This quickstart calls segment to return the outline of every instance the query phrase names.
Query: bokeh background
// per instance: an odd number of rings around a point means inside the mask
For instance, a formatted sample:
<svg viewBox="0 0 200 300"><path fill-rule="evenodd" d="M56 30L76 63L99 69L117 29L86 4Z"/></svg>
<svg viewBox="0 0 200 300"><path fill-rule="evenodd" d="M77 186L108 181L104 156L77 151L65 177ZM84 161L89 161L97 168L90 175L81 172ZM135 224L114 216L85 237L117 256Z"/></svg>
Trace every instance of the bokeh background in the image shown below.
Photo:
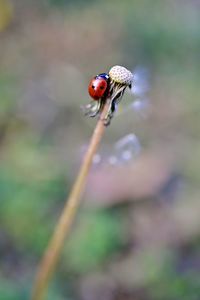
<svg viewBox="0 0 200 300"><path fill-rule="evenodd" d="M66 245L54 278L50 286L48 300L126 300L200 300L200 112L199 89L200 65L200 0L172 0L166 1L148 0L102 1L32 0L0 0L0 218L0 300L24 300L29 298L35 272L80 166L84 148L88 143L96 121L83 116L80 106L89 102L87 87L89 80L96 74L107 71L114 65L122 65L132 70L138 66L148 70L149 89L148 93L149 105L143 114L130 110L113 119L111 126L107 128L100 151L103 159L112 154L116 141L130 133L135 133L141 143L141 152L126 164L115 165L99 164L92 168L81 208L74 224L70 239ZM133 96L126 92L121 107L133 100Z"/></svg>

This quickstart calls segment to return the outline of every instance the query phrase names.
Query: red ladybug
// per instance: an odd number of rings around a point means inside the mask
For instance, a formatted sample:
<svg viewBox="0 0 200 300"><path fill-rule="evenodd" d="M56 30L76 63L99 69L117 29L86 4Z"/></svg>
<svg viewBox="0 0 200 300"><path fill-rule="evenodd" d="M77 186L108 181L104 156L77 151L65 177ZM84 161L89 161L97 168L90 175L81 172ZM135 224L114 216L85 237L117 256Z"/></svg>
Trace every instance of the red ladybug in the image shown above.
<svg viewBox="0 0 200 300"><path fill-rule="evenodd" d="M93 78L90 82L88 88L89 95L95 100L97 101L99 100L106 95L108 89L108 85L109 77L106 73L102 73Z"/></svg>

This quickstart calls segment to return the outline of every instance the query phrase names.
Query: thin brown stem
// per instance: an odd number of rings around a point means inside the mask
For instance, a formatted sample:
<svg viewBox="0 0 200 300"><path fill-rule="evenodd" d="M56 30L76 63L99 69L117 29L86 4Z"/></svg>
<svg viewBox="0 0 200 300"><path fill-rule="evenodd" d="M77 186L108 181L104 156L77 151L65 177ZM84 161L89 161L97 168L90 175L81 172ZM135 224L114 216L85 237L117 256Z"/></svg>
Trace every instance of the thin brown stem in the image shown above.
<svg viewBox="0 0 200 300"><path fill-rule="evenodd" d="M65 207L64 208L48 246L43 258L39 266L38 273L37 273L32 295L32 300L43 300L47 291L48 285L50 280L53 275L58 260L66 238L70 231L70 229L80 203L81 196L85 186L90 167L91 166L93 157L97 150L99 144L103 135L105 128L103 121L107 113L108 107L108 103L106 103L104 107L100 117L95 128L86 154L76 180L69 196L66 201Z"/></svg>

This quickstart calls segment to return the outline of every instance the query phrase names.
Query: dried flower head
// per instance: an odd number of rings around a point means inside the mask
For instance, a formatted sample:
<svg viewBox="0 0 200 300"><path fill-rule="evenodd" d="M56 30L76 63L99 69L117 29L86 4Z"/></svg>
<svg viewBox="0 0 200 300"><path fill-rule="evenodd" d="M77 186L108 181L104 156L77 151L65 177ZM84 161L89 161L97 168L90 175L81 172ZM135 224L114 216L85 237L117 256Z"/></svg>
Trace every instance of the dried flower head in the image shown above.
<svg viewBox="0 0 200 300"><path fill-rule="evenodd" d="M108 74L104 73L98 75L93 78L90 83L89 88L89 92L91 97L95 100L85 106L84 110L85 114L91 117L95 117L99 113L101 112L106 102L109 102L108 112L104 118L104 123L106 126L109 125L112 118L116 109L117 104L119 103L123 96L124 92L127 87L131 88L133 79L133 74L123 66L118 66L113 66L110 70ZM107 88L102 89L106 84Z"/></svg>
<svg viewBox="0 0 200 300"><path fill-rule="evenodd" d="M133 74L128 70L125 67L121 66L117 66L119 65L115 66L114 66L110 69L109 74L111 80L117 83L127 85L125 86L130 86L132 84L133 78Z"/></svg>

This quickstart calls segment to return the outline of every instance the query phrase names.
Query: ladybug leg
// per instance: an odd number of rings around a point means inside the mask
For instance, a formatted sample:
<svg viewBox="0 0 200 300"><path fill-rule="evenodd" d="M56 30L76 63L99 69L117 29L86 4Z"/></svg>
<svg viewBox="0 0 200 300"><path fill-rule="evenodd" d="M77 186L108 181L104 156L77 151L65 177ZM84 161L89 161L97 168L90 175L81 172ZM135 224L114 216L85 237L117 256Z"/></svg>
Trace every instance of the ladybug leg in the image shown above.
<svg viewBox="0 0 200 300"><path fill-rule="evenodd" d="M99 112L101 108L101 104L100 102L102 101L92 101L84 107L83 108L84 114L89 116L91 117L95 117Z"/></svg>

